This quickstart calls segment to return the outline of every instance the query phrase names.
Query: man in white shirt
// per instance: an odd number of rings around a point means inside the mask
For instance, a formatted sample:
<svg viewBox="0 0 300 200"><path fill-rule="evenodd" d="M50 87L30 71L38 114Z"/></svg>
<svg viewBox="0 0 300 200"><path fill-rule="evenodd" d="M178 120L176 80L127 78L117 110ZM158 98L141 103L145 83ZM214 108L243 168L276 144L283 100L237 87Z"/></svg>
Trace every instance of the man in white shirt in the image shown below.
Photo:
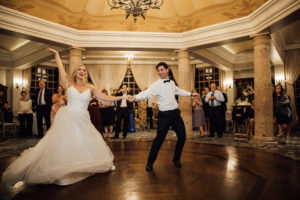
<svg viewBox="0 0 300 200"><path fill-rule="evenodd" d="M146 168L147 171L153 171L153 165L157 157L160 148L168 132L170 125L174 129L178 138L176 146L175 153L173 159L174 164L177 168L181 168L180 158L183 147L186 139L186 135L185 126L183 121L180 115L180 111L178 108L178 104L176 100L175 95L184 96L192 96L191 92L188 92L179 88L175 85L174 81L170 80L168 75L169 69L167 64L161 61L156 67L157 72L161 79L155 82L146 90L134 96L130 96L129 99L131 101L138 101L142 100L147 99L153 96L157 96L157 102L159 110L157 126L157 135L153 143L150 151ZM192 94L196 97L198 94Z"/></svg>
<svg viewBox="0 0 300 200"><path fill-rule="evenodd" d="M123 139L126 139L127 135L129 119L130 111L131 110L133 109L133 104L132 102L128 102L128 100L124 99L117 101L117 106L116 113L117 117L116 124L115 136L112 138L116 139L119 138L119 133L121 130L121 123L123 119ZM121 90L120 92L115 95L117 96L127 96L128 94L126 85L123 85Z"/></svg>
<svg viewBox="0 0 300 200"><path fill-rule="evenodd" d="M32 136L33 115L32 106L32 102L30 98L27 98L27 92L22 90L21 95L22 98L21 98L18 103L18 115L20 122L20 130L21 136Z"/></svg>

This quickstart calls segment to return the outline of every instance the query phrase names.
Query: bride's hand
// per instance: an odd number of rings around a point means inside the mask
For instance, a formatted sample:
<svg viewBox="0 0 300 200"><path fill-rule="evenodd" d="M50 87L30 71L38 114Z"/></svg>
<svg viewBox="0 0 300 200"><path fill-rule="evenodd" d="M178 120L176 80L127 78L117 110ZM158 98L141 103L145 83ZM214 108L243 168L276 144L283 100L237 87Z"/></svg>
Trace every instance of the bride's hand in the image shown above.
<svg viewBox="0 0 300 200"><path fill-rule="evenodd" d="M58 54L58 50L57 52L56 50L51 48L47 48L47 50L49 53Z"/></svg>

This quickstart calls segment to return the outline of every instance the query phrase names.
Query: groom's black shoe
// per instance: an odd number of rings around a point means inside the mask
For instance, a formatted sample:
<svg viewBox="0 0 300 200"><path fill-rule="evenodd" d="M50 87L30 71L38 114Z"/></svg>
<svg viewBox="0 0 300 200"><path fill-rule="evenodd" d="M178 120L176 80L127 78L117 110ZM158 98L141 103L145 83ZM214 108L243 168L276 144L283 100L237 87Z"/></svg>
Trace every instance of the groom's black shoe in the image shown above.
<svg viewBox="0 0 300 200"><path fill-rule="evenodd" d="M146 167L146 171L150 172L151 171L153 170L153 165L147 164Z"/></svg>
<svg viewBox="0 0 300 200"><path fill-rule="evenodd" d="M118 139L119 137L120 136L116 136L112 137L112 139Z"/></svg>
<svg viewBox="0 0 300 200"><path fill-rule="evenodd" d="M175 167L180 168L182 167L181 162L178 160L173 160L173 164L174 162Z"/></svg>

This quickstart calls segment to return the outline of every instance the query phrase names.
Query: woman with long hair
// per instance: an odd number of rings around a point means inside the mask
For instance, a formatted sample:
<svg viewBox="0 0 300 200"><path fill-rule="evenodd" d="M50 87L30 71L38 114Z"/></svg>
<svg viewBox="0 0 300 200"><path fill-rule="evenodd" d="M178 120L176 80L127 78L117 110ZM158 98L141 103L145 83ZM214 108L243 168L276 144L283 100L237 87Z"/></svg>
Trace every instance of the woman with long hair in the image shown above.
<svg viewBox="0 0 300 200"><path fill-rule="evenodd" d="M42 138L35 147L25 150L5 171L2 176L2 180L8 184L13 185L21 181L30 184L42 183L43 184L50 184L67 185L75 183L96 173L109 171L115 169L113 162L114 157L111 151L101 136L91 122L89 114L87 109L92 95L100 99L113 102L113 101L122 99L125 97L114 97L103 94L92 85L87 82L88 73L86 67L82 65L77 66L69 80L63 66L59 54L56 50L48 48L48 51L54 54L59 73L60 78L63 85L67 90L68 102L67 106L60 108L56 114L52 125L45 137Z"/></svg>
<svg viewBox="0 0 300 200"><path fill-rule="evenodd" d="M284 93L284 92L283 88L281 84L279 84L275 86L274 104L274 112L279 132L277 136L279 137L281 136L285 136L289 137L290 136L289 127L289 123L290 123L292 119L292 115L290 107L290 101L288 95Z"/></svg>
<svg viewBox="0 0 300 200"><path fill-rule="evenodd" d="M53 94L52 97L52 101L53 105L52 103L51 114L51 126L54 120L55 115L57 112L61 107L66 105L66 96L65 96L63 87L60 84L57 88L57 93Z"/></svg>

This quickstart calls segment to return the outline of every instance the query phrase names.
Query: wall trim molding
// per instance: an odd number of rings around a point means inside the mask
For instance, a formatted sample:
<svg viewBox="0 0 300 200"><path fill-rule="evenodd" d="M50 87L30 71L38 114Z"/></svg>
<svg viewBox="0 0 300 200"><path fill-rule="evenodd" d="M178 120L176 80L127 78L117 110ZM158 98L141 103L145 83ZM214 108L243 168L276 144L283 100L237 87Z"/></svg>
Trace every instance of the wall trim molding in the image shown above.
<svg viewBox="0 0 300 200"><path fill-rule="evenodd" d="M290 14L300 8L300 1L296 0L269 0L259 8L248 16L221 23L181 33L168 33L146 32L131 32L109 31L92 31L78 30L35 17L0 5L0 29L6 30L58 43L74 46L89 48L112 48L133 49L137 48L141 49L166 50L187 48L191 48L243 37L247 37L252 34L258 33L274 23Z"/></svg>

